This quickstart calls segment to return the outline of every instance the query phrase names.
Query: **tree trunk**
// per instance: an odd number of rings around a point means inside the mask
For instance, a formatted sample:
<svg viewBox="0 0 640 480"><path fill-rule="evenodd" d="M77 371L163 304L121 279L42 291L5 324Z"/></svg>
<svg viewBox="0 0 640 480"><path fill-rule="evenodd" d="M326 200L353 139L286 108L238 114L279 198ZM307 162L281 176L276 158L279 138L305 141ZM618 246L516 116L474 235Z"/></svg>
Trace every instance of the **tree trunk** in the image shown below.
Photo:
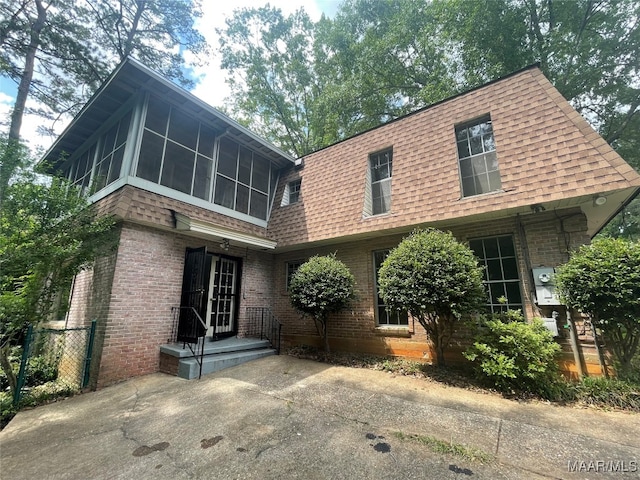
<svg viewBox="0 0 640 480"><path fill-rule="evenodd" d="M42 4L42 0L35 0L37 11L37 17L31 26L30 37L30 41L25 54L25 64L19 85L13 111L11 115L11 122L8 137L9 141L18 141L20 137L20 132L26 104L30 89L34 73L36 53L40 45L40 34L45 25L47 16L47 10Z"/></svg>

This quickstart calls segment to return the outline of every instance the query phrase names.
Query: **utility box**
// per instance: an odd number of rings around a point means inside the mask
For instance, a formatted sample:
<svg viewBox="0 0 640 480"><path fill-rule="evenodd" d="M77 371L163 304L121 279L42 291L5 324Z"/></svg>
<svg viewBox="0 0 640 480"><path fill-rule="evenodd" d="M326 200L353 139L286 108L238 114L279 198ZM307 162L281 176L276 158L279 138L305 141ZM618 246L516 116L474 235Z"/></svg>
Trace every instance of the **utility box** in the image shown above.
<svg viewBox="0 0 640 480"><path fill-rule="evenodd" d="M555 270L551 267L541 267L532 269L535 284L537 304L540 305L559 305L561 304L556 291L555 282Z"/></svg>

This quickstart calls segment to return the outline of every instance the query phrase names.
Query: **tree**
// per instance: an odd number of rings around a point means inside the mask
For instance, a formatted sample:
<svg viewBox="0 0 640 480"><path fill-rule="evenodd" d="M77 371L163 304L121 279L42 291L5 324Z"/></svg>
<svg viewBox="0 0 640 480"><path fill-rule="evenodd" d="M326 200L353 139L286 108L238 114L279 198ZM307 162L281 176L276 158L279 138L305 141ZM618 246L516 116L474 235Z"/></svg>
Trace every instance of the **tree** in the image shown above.
<svg viewBox="0 0 640 480"><path fill-rule="evenodd" d="M78 192L64 180L55 178L44 184L27 166L26 148L16 148L15 143L3 138L0 144L0 156L12 158L15 169L2 191L0 221L0 366L7 376L12 390L16 388L16 380L9 359L9 350L18 343L28 324L36 324L50 317L56 310L56 299L70 284L72 278L81 270L90 266L95 258L104 255L115 247L114 220L110 217L97 217L94 210Z"/></svg>
<svg viewBox="0 0 640 480"><path fill-rule="evenodd" d="M97 1L51 0L0 1L0 74L12 78L18 85L18 92L10 120L9 141L18 140L28 97L32 96L41 106L37 114L54 121L60 114L77 112L118 63L129 55L135 56L167 77L189 86L190 80L185 76L182 52L187 49L197 54L203 53L206 45L202 36L193 29L193 21L199 14L199 3L195 0L101 0Z"/></svg>
<svg viewBox="0 0 640 480"><path fill-rule="evenodd" d="M451 234L434 229L415 231L390 252L379 271L379 286L380 294L389 309L405 311L418 320L427 333L436 353L436 364L442 367L445 363L444 350L450 343L456 324L463 316L479 311L487 300L482 282L482 272L472 251L466 246L458 242Z"/></svg>
<svg viewBox="0 0 640 480"><path fill-rule="evenodd" d="M323 79L314 73L313 34L313 24L307 14L301 9L286 18L279 9L268 6L255 9L244 9L236 10L233 17L226 20L226 29L219 30L222 59L221 67L229 72L228 82L232 90L232 113L237 115L256 132L264 136L295 156L302 156L335 140L324 127L324 121L315 105L323 90Z"/></svg>
<svg viewBox="0 0 640 480"><path fill-rule="evenodd" d="M568 307L577 309L590 316L594 326L601 329L619 364L622 373L628 373L631 368L631 363L640 342L640 243L622 239L603 238L595 241L590 245L583 246L573 253L567 263L558 269L556 276L557 287L562 299Z"/></svg>
<svg viewBox="0 0 640 480"><path fill-rule="evenodd" d="M327 256L314 256L300 266L292 278L289 287L289 293L292 306L304 315L310 316L314 321L318 333L323 339L325 353L329 353L327 322L330 314L338 312L345 308L354 297L355 279L345 264L335 258L335 254Z"/></svg>

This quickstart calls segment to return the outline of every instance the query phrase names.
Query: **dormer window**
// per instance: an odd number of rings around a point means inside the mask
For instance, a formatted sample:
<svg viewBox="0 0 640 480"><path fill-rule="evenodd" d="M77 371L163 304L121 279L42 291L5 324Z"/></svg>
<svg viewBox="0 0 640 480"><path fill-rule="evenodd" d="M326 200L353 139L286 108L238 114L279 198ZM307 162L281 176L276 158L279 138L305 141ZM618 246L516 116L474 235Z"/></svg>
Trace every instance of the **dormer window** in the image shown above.
<svg viewBox="0 0 640 480"><path fill-rule="evenodd" d="M285 206L296 203L300 200L301 179L297 179L287 183L285 186L283 195L281 203L281 206Z"/></svg>
<svg viewBox="0 0 640 480"><path fill-rule="evenodd" d="M487 193L501 189L501 180L495 148L495 142L490 115L486 115L480 119L457 126L455 130L458 153L460 174L462 189L462 196L467 197Z"/></svg>
<svg viewBox="0 0 640 480"><path fill-rule="evenodd" d="M367 184L367 190L365 198L364 216L368 216L382 214L389 212L391 205L392 152L392 148L375 153L369 155L369 164Z"/></svg>

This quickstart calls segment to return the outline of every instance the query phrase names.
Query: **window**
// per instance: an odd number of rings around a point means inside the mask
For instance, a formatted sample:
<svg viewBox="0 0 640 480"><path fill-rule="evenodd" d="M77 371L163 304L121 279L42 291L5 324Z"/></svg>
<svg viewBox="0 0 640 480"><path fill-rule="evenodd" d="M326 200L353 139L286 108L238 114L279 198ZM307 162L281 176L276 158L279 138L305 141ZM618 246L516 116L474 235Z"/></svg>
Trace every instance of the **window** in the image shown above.
<svg viewBox="0 0 640 480"><path fill-rule="evenodd" d="M289 204L295 203L299 201L300 192L301 184L301 180L299 179L289 183Z"/></svg>
<svg viewBox="0 0 640 480"><path fill-rule="evenodd" d="M459 126L455 130L459 162L459 166L463 197L467 197L494 191L501 189L501 183L491 119L488 115L478 120Z"/></svg>
<svg viewBox="0 0 640 480"><path fill-rule="evenodd" d="M379 293L378 286L378 273L383 262L389 254L389 250L373 251L374 275L375 303L377 322L379 326L408 326L408 312L388 311Z"/></svg>
<svg viewBox="0 0 640 480"><path fill-rule="evenodd" d="M186 194L259 219L266 220L277 182L278 172L270 160L246 148L227 136L220 139L216 150L216 131L157 98L152 96L148 102L143 135L136 171L136 176Z"/></svg>
<svg viewBox="0 0 640 480"><path fill-rule="evenodd" d="M480 265L484 267L484 282L487 292L488 308L491 312L495 313L509 309L522 309L522 304L516 254L512 236L501 236L497 237L471 240L470 247L478 258ZM500 301L502 297L506 298L506 304Z"/></svg>
<svg viewBox="0 0 640 480"><path fill-rule="evenodd" d="M298 260L294 261L288 262L286 264L286 287L287 291L288 291L291 280L293 276L297 271L300 266L306 262L303 260Z"/></svg>
<svg viewBox="0 0 640 480"><path fill-rule="evenodd" d="M369 156L370 197L371 204L369 209L365 207L365 215L376 215L389 212L391 204L391 188L392 166L392 149L388 149Z"/></svg>
<svg viewBox="0 0 640 480"><path fill-rule="evenodd" d="M81 189L83 193L94 193L113 183L120 177L131 116L130 111L103 134L85 151L73 162L68 173L70 181Z"/></svg>

